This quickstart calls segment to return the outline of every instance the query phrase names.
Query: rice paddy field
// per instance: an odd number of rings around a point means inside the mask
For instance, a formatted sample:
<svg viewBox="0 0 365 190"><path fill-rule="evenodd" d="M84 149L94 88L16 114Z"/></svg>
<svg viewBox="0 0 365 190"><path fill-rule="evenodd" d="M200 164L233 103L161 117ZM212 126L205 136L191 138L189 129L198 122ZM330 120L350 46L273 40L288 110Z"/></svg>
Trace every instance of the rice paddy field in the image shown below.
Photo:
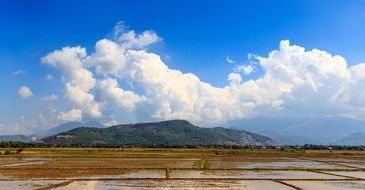
<svg viewBox="0 0 365 190"><path fill-rule="evenodd" d="M333 150L307 151L250 150L222 149L114 149L38 148L36 149L26 149L20 154L0 155L0 190L15 189L61 189L65 190L72 189L99 189L103 190L108 189L225 189L276 190L334 190L365 189L365 151L337 151ZM6 149L0 149L3 154Z"/></svg>

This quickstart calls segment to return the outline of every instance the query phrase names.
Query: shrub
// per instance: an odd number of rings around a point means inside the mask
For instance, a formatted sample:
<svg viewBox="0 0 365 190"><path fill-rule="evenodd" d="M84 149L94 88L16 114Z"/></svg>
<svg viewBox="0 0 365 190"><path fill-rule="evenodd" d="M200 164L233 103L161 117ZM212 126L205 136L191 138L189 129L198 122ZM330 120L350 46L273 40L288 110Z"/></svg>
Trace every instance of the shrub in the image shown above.
<svg viewBox="0 0 365 190"><path fill-rule="evenodd" d="M17 148L16 154L21 154L21 153L23 150L23 148L19 148L18 150Z"/></svg>

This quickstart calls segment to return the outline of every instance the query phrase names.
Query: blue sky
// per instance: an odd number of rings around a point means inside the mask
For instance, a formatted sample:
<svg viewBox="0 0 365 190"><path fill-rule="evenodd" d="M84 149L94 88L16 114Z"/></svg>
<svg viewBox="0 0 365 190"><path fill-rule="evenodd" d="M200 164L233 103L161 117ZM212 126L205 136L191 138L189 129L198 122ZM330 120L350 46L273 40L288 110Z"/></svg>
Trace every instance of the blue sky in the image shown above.
<svg viewBox="0 0 365 190"><path fill-rule="evenodd" d="M365 1L328 0L318 1L165 1L49 1L42 0L30 1L15 1L0 1L0 88L2 95L0 101L0 124L4 126L2 131L6 133L8 128L18 123L21 116L31 120L48 107L54 108L59 112L77 108L63 101L65 83L60 80L64 73L41 62L41 58L49 53L66 46L84 46L89 54L93 53L96 42L108 36L119 21L123 21L125 26L139 34L147 30L155 32L162 40L148 47L148 51L157 54L169 68L196 75L200 80L208 83L217 88L222 88L230 83L226 77L234 71L234 66L226 61L227 56L238 64L248 62L247 54L252 53L266 58L271 51L278 49L281 40L290 40L290 44L299 45L307 50L316 49L324 50L333 55L340 55L345 58L349 67L365 61ZM33 95L30 99L19 98L17 91L22 85L31 89ZM259 78L265 73L258 71L243 77L244 81ZM53 94L59 97L57 101L42 101L43 97ZM123 87L132 79L118 79L119 85ZM51 74L55 80L45 80L46 74ZM115 109L114 117L124 110ZM170 115L159 119L175 117ZM124 122L120 117L116 122ZM197 118L198 123L202 120Z"/></svg>

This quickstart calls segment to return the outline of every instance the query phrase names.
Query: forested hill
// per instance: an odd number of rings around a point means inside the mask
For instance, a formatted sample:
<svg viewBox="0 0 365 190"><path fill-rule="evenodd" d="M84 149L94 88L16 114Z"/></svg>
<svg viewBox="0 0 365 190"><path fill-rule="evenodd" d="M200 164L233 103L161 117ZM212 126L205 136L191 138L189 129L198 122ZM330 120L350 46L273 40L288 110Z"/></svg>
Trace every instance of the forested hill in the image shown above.
<svg viewBox="0 0 365 190"><path fill-rule="evenodd" d="M185 120L171 120L152 123L143 123L120 125L113 126L105 128L96 128L82 127L78 128L42 139L45 143L50 144L66 145L71 144L82 144L86 145L99 144L134 145L166 145L168 146L177 145L248 145L265 146L276 145L277 143L267 137L260 135L244 131L224 128L220 127L212 128L203 128L196 126Z"/></svg>

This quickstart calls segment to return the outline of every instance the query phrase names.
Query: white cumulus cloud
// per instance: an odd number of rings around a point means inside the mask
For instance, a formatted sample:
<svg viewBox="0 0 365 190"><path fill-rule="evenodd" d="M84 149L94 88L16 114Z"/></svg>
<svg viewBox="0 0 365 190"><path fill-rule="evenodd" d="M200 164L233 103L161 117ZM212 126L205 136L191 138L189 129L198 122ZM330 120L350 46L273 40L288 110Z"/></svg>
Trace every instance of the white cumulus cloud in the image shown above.
<svg viewBox="0 0 365 190"><path fill-rule="evenodd" d="M57 115L57 119L61 120L62 121L68 121L66 122L73 121L81 121L82 117L82 111L78 109L73 109L65 113L64 112L60 112L58 116Z"/></svg>
<svg viewBox="0 0 365 190"><path fill-rule="evenodd" d="M140 34L126 30L121 25L117 32L119 36L114 40L102 39L96 43L95 51L88 55L85 48L79 47L67 47L50 53L43 58L43 62L57 69L62 72L65 96L75 109L62 115L76 115L78 120L84 116L91 117L114 117L113 110L118 110L134 114L137 120L172 119L176 118L187 119L200 124L223 122L229 120L260 116L313 116L346 115L357 118L365 117L365 99L365 63L349 67L343 57L315 49L311 50L306 50L302 47L290 44L287 40L280 42L279 49L270 52L268 56L254 56L255 62L255 70L252 64L240 66L227 76L229 83L223 87L217 87L201 80L196 75L169 68L161 59L159 55L147 51L144 47L158 41L159 37L154 33L147 31ZM262 76L256 79L243 80L241 74L248 75L256 71L256 66L262 68Z"/></svg>
<svg viewBox="0 0 365 190"><path fill-rule="evenodd" d="M231 85L238 84L240 84L242 80L242 78L240 74L236 73L231 73L228 75L228 79L231 83Z"/></svg>
<svg viewBox="0 0 365 190"><path fill-rule="evenodd" d="M235 72L241 72L246 75L248 75L254 72L254 69L252 65L238 65L235 70L237 71Z"/></svg>
<svg viewBox="0 0 365 190"><path fill-rule="evenodd" d="M136 105L137 104L141 102L146 101L146 99L144 96L140 96L131 91L127 91L119 87L118 88L118 83L116 79L106 78L108 79L101 80L98 84L97 88L100 94L100 95L104 100L109 101L113 104L117 105L121 108L125 109L128 111L130 111L134 109Z"/></svg>
<svg viewBox="0 0 365 190"><path fill-rule="evenodd" d="M87 55L85 48L77 47L66 47L61 50L57 50L53 52L42 58L42 62L48 65L56 68L63 72L63 81L65 85L65 97L80 108L82 112L93 118L99 118L101 115L101 111L99 110L99 106L95 99L94 95L90 91L95 87L96 81L92 72L86 69L83 62Z"/></svg>
<svg viewBox="0 0 365 190"><path fill-rule="evenodd" d="M19 88L17 92L20 97L24 99L26 99L33 96L33 94L30 88L26 86L23 86Z"/></svg>
<svg viewBox="0 0 365 190"><path fill-rule="evenodd" d="M125 26L124 22L118 22L114 29L112 33L112 37L114 38L114 41L118 42L123 48L124 49L141 49L162 40L154 31L150 30L145 31L140 34L138 34L133 30L128 30L128 26Z"/></svg>

